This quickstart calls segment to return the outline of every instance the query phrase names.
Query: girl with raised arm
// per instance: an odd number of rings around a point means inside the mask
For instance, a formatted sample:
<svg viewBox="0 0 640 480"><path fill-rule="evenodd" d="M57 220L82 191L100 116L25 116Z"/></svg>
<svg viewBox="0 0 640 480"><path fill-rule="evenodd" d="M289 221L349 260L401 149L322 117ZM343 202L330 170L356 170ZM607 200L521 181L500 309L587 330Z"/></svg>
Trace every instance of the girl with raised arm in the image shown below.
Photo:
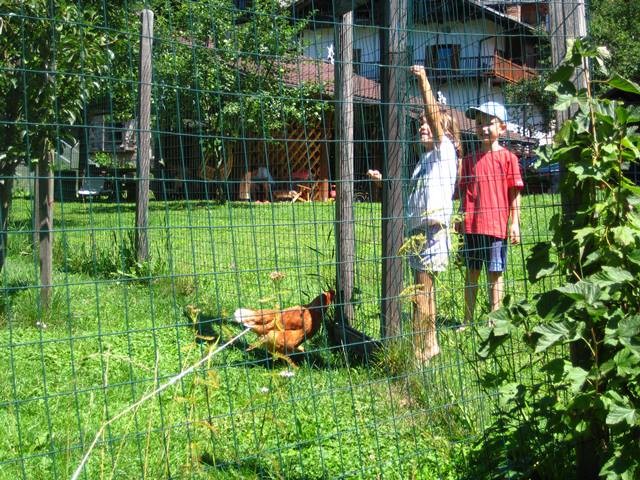
<svg viewBox="0 0 640 480"><path fill-rule="evenodd" d="M423 66L412 66L411 71L416 77L424 104L425 112L420 118L420 141L424 149L410 179L410 190L406 205L407 231L409 236L424 235L425 241L418 250L410 252L409 263L414 273L415 283L419 286L414 297L413 325L415 352L418 361L426 362L439 353L435 323L436 317L435 276L446 269L449 257L450 238L449 227L453 210L453 197L458 167L458 157L462 155L459 130L456 122L450 115L442 111L434 96ZM369 170L368 176L378 182L382 180L381 174L376 170Z"/></svg>

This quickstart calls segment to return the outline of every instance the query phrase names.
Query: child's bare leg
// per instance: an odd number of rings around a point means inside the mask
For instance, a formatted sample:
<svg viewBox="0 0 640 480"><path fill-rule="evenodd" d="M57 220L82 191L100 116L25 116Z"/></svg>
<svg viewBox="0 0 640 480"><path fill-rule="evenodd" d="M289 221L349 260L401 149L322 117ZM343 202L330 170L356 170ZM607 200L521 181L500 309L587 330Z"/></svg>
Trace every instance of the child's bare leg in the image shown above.
<svg viewBox="0 0 640 480"><path fill-rule="evenodd" d="M426 361L440 353L439 346L437 341L436 326L436 315L435 292L434 279L432 275L426 272L419 272L417 271L415 275L415 281L419 288L415 298L415 305L413 315L413 325L416 356L419 360Z"/></svg>
<svg viewBox="0 0 640 480"><path fill-rule="evenodd" d="M464 293L465 297L465 309L464 324L467 325L471 324L473 320L476 300L478 287L478 281L482 270L468 269L467 268L465 289Z"/></svg>
<svg viewBox="0 0 640 480"><path fill-rule="evenodd" d="M500 307L502 300L504 292L504 283L503 276L502 272L488 272L489 294L490 301L491 311L495 311Z"/></svg>

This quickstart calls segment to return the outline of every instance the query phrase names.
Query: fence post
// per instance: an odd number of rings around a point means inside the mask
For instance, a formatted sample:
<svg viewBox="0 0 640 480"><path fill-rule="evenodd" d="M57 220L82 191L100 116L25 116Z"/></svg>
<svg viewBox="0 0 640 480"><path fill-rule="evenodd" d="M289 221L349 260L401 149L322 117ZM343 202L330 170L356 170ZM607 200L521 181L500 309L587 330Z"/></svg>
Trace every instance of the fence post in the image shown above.
<svg viewBox="0 0 640 480"><path fill-rule="evenodd" d="M46 310L50 307L52 284L53 222L54 181L53 174L53 151L49 141L44 141L45 150L37 165L36 174L35 202L36 206L36 225L39 248L40 273L41 307Z"/></svg>
<svg viewBox="0 0 640 480"><path fill-rule="evenodd" d="M384 3L384 19L381 40L381 82L384 156L383 161L382 236L382 305L381 332L382 338L392 338L400 334L401 309L399 297L402 288L403 274L403 265L398 253L403 241L404 221L404 212L402 194L402 164L404 157L404 137L405 125L402 106L397 102L405 97L401 94L405 86L407 68L402 64L405 57L406 15L406 0L391 0Z"/></svg>
<svg viewBox="0 0 640 480"><path fill-rule="evenodd" d="M140 47L139 80L138 140L137 145L137 178L136 215L136 240L137 258L140 263L148 259L148 240L147 236L148 218L149 186L151 143L151 127L150 123L151 105L152 59L153 25L154 13L150 10L145 9L140 13L141 24Z"/></svg>
<svg viewBox="0 0 640 480"><path fill-rule="evenodd" d="M9 213L12 201L12 193L15 171L15 167L12 172L11 170L1 172L0 181L0 273L3 269L5 261L8 254L7 250L8 230L9 225L8 220L8 213Z"/></svg>
<svg viewBox="0 0 640 480"><path fill-rule="evenodd" d="M339 306L342 310L340 317L351 325L354 315L352 301L354 278L355 241L353 203L354 193L354 148L353 144L354 128L353 97L353 11L349 10L342 15L337 35L338 55L334 70L336 90L337 113L336 131L337 169L336 203L337 229L336 233L338 273L337 283L339 299Z"/></svg>
<svg viewBox="0 0 640 480"><path fill-rule="evenodd" d="M552 54L552 62L554 69L561 63L567 52L567 40L586 36L586 17L584 0L578 0L569 3L556 1L550 2L550 27ZM595 427L584 440L576 444L576 477L587 480L597 480L603 464L602 447L607 444L607 428L601 421L599 426ZM563 221L573 223L575 219L577 206L582 204L583 195L587 193L579 188L574 188L570 191L562 188L561 195ZM593 362L589 345L575 342L570 346L570 355L572 363L588 371L591 367ZM584 64L577 70L572 80L577 89L586 88L589 81L588 66L583 59ZM572 108L556 112L556 129L560 128L562 124L576 113L577 105ZM570 238L563 239L566 245L573 240L573 233ZM566 173L561 165L561 177ZM576 281L571 275L568 281ZM575 263L580 259L574 258ZM598 423L594 418L594 425Z"/></svg>
<svg viewBox="0 0 640 480"><path fill-rule="evenodd" d="M583 0L577 0L573 2L564 2L556 0L550 2L549 10L552 64L552 68L557 68L564 58L567 51L567 40L583 37L587 35L585 5ZM573 80L577 89L586 88L589 80L587 64L581 68L576 70L576 74ZM558 129L563 122L569 118L577 111L577 107L573 107L571 110L559 111L555 114Z"/></svg>

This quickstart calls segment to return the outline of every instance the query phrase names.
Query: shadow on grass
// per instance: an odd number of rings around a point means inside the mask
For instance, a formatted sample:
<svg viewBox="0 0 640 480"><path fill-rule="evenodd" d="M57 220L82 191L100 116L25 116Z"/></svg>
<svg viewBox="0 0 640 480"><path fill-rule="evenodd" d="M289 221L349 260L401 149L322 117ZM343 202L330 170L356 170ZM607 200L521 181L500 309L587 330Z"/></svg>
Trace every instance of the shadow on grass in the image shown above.
<svg viewBox="0 0 640 480"><path fill-rule="evenodd" d="M16 279L11 281L10 281L4 286L0 288L0 302L8 300L11 296L15 295L20 292L32 288L37 287L31 282L27 280L21 279L23 280Z"/></svg>
<svg viewBox="0 0 640 480"><path fill-rule="evenodd" d="M214 459L213 455L208 452L204 452L199 456L199 461L208 468L214 469L218 472L225 472L237 478L237 475L247 475L253 478L265 479L269 479L273 478L273 472L267 467L265 467L264 462L257 458L248 458L236 461L218 460Z"/></svg>

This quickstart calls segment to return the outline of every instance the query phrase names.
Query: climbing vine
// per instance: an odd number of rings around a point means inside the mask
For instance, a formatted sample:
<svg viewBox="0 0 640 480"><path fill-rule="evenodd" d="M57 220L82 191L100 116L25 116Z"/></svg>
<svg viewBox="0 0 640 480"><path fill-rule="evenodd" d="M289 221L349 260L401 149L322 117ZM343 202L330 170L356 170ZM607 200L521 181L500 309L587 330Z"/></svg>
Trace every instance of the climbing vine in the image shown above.
<svg viewBox="0 0 640 480"><path fill-rule="evenodd" d="M616 101L594 97L589 87L578 90L571 81L576 70L589 61L606 73L604 62L607 51L576 39L562 65L554 73L546 90L556 96L555 110L561 111L572 108L577 112L558 129L553 145L538 151L545 163L559 162L564 173L561 183L563 210L551 219L552 240L538 243L527 261L529 281L554 280L562 285L521 301L506 297L504 307L490 315L489 327L480 329L481 341L477 355L496 366L480 378L485 389L498 397L495 420L474 453L483 457L483 478L639 478L640 468L640 188L624 176L629 165L640 160L640 111ZM640 96L640 85L614 75L606 81L607 86ZM529 360L523 368L506 354L512 342L523 342Z"/></svg>

